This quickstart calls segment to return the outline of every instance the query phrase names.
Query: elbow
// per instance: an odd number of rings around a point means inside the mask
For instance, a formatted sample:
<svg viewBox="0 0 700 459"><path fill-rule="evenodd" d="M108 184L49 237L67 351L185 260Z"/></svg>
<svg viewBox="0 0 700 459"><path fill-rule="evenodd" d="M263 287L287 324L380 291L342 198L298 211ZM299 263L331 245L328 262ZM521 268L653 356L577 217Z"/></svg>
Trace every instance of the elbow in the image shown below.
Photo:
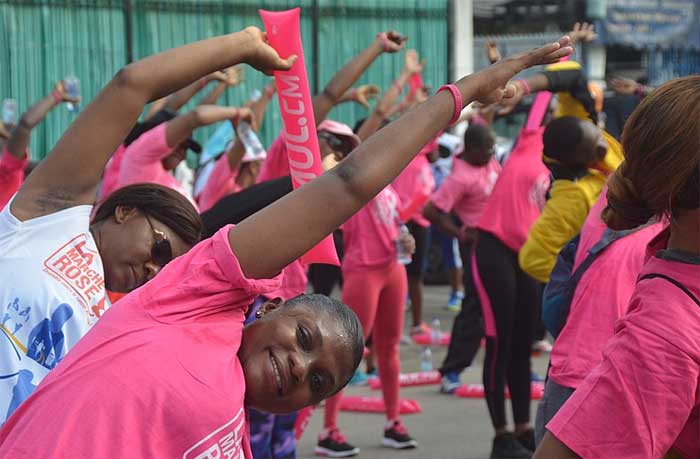
<svg viewBox="0 0 700 459"><path fill-rule="evenodd" d="M372 196L363 185L363 181L361 177L362 171L354 157L350 155L337 166L328 172L336 177L342 184L345 191L345 195L354 200L360 202L368 201Z"/></svg>
<svg viewBox="0 0 700 459"><path fill-rule="evenodd" d="M128 93L129 99L136 98L142 100L143 104L147 103L153 98L151 94L147 94L146 87L144 82L149 80L143 76L136 64L129 64L118 71L112 79L109 85L121 92Z"/></svg>
<svg viewBox="0 0 700 459"><path fill-rule="evenodd" d="M111 84L121 88L134 88L138 85L136 83L138 79L137 75L137 71L134 64L129 64L118 71L112 79Z"/></svg>

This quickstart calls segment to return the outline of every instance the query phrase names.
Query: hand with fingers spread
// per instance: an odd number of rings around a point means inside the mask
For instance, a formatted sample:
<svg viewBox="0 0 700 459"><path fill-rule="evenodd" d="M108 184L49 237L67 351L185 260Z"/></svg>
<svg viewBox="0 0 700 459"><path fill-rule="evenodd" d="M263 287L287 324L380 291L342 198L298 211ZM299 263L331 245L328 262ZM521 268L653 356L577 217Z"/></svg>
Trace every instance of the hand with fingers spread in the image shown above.
<svg viewBox="0 0 700 459"><path fill-rule="evenodd" d="M408 37L401 34L393 30L388 31L377 34L377 40L382 48L383 51L389 53L395 53L403 49Z"/></svg>
<svg viewBox="0 0 700 459"><path fill-rule="evenodd" d="M572 31L568 32L571 40L570 45L574 46L579 43L588 43L598 38L598 34L594 31L594 25L586 22L580 23L576 22L574 26Z"/></svg>
<svg viewBox="0 0 700 459"><path fill-rule="evenodd" d="M269 75L276 70L284 71L290 69L297 59L296 54L285 58L280 57L276 50L268 43L266 34L256 27L250 26L242 31L249 36L251 40L246 44L248 52L245 62L252 67L260 71Z"/></svg>
<svg viewBox="0 0 700 459"><path fill-rule="evenodd" d="M558 62L561 58L571 54L574 50L569 46L570 40L569 36L564 36L557 42L520 54L511 57L507 57L492 65L464 79L477 78L480 86L474 99L486 105L498 102L505 103L517 98L522 98L524 91L518 84L508 82L519 72L530 67Z"/></svg>
<svg viewBox="0 0 700 459"><path fill-rule="evenodd" d="M425 66L425 59L419 60L418 52L414 49L410 49L406 51L404 59L404 71L410 75L423 73L422 72Z"/></svg>
<svg viewBox="0 0 700 459"><path fill-rule="evenodd" d="M491 65L497 62L501 59L501 55L499 50L495 41L491 39L486 41L486 51L488 60Z"/></svg>
<svg viewBox="0 0 700 459"><path fill-rule="evenodd" d="M354 96L354 100L366 108L369 108L369 101L374 99L380 94L380 90L377 85L367 84L358 87L353 90Z"/></svg>

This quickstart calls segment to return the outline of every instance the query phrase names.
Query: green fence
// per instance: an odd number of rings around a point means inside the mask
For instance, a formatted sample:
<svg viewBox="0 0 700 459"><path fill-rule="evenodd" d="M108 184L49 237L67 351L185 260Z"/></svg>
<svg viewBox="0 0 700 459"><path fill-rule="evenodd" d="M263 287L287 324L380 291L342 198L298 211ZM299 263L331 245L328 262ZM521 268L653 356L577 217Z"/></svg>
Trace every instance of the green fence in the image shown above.
<svg viewBox="0 0 700 459"><path fill-rule="evenodd" d="M224 0L212 1L180 0L0 0L0 98L17 98L20 112L49 92L54 82L72 73L79 77L84 101L89 101L114 74L131 59L137 59L174 46L240 29L251 24L263 27L256 11L260 8L279 10L298 6L302 8L302 36L311 88L321 88L341 65L367 46L379 30L396 29L409 36L409 45L416 48L429 62L423 79L434 87L444 83L448 72L448 0L274 0L244 1ZM73 118L64 107L57 107L33 134L32 147L34 159L42 158ZM361 80L387 88L402 67L402 55L387 55L379 58ZM220 103L236 105L243 103L255 88L261 89L269 78L247 68L243 84L227 91ZM263 139L269 144L282 126L276 102L270 105L262 132ZM330 117L352 124L367 113L359 106L345 105L334 110ZM206 138L213 128L199 130L196 134L198 141Z"/></svg>

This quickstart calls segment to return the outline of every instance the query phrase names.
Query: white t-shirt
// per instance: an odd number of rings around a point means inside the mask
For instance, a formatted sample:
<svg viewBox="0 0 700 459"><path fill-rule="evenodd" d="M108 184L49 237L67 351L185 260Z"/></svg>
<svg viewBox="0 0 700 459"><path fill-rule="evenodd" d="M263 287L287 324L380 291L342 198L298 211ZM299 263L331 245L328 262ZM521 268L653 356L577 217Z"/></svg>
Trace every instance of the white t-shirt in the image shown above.
<svg viewBox="0 0 700 459"><path fill-rule="evenodd" d="M105 287L103 266L94 240L89 230L91 206L78 206L22 222L12 215L9 203L0 213L0 333L0 424L4 422L15 409L29 396L51 369L55 367L76 342L85 334L109 306Z"/></svg>

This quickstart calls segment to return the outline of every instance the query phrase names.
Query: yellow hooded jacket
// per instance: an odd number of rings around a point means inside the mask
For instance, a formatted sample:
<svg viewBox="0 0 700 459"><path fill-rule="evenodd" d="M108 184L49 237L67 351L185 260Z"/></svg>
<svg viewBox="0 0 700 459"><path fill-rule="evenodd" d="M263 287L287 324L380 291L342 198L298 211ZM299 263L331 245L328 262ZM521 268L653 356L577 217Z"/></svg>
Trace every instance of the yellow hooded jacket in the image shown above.
<svg viewBox="0 0 700 459"><path fill-rule="evenodd" d="M595 169L590 169L588 174L575 180L561 179L554 180L550 189L550 196L541 214L531 229L527 239L519 254L519 266L531 276L541 282L547 282L560 251L566 243L579 233L590 210L597 200L607 180L607 176L621 164L623 158L621 145L615 138L603 130L603 135L608 145L607 153L603 161ZM585 107L586 101L582 102L570 92L559 92L555 117L573 116L592 122L594 118ZM547 72L581 70L580 64L570 61L551 65L546 68ZM545 157L545 162L554 161ZM582 77L579 81L586 82Z"/></svg>

